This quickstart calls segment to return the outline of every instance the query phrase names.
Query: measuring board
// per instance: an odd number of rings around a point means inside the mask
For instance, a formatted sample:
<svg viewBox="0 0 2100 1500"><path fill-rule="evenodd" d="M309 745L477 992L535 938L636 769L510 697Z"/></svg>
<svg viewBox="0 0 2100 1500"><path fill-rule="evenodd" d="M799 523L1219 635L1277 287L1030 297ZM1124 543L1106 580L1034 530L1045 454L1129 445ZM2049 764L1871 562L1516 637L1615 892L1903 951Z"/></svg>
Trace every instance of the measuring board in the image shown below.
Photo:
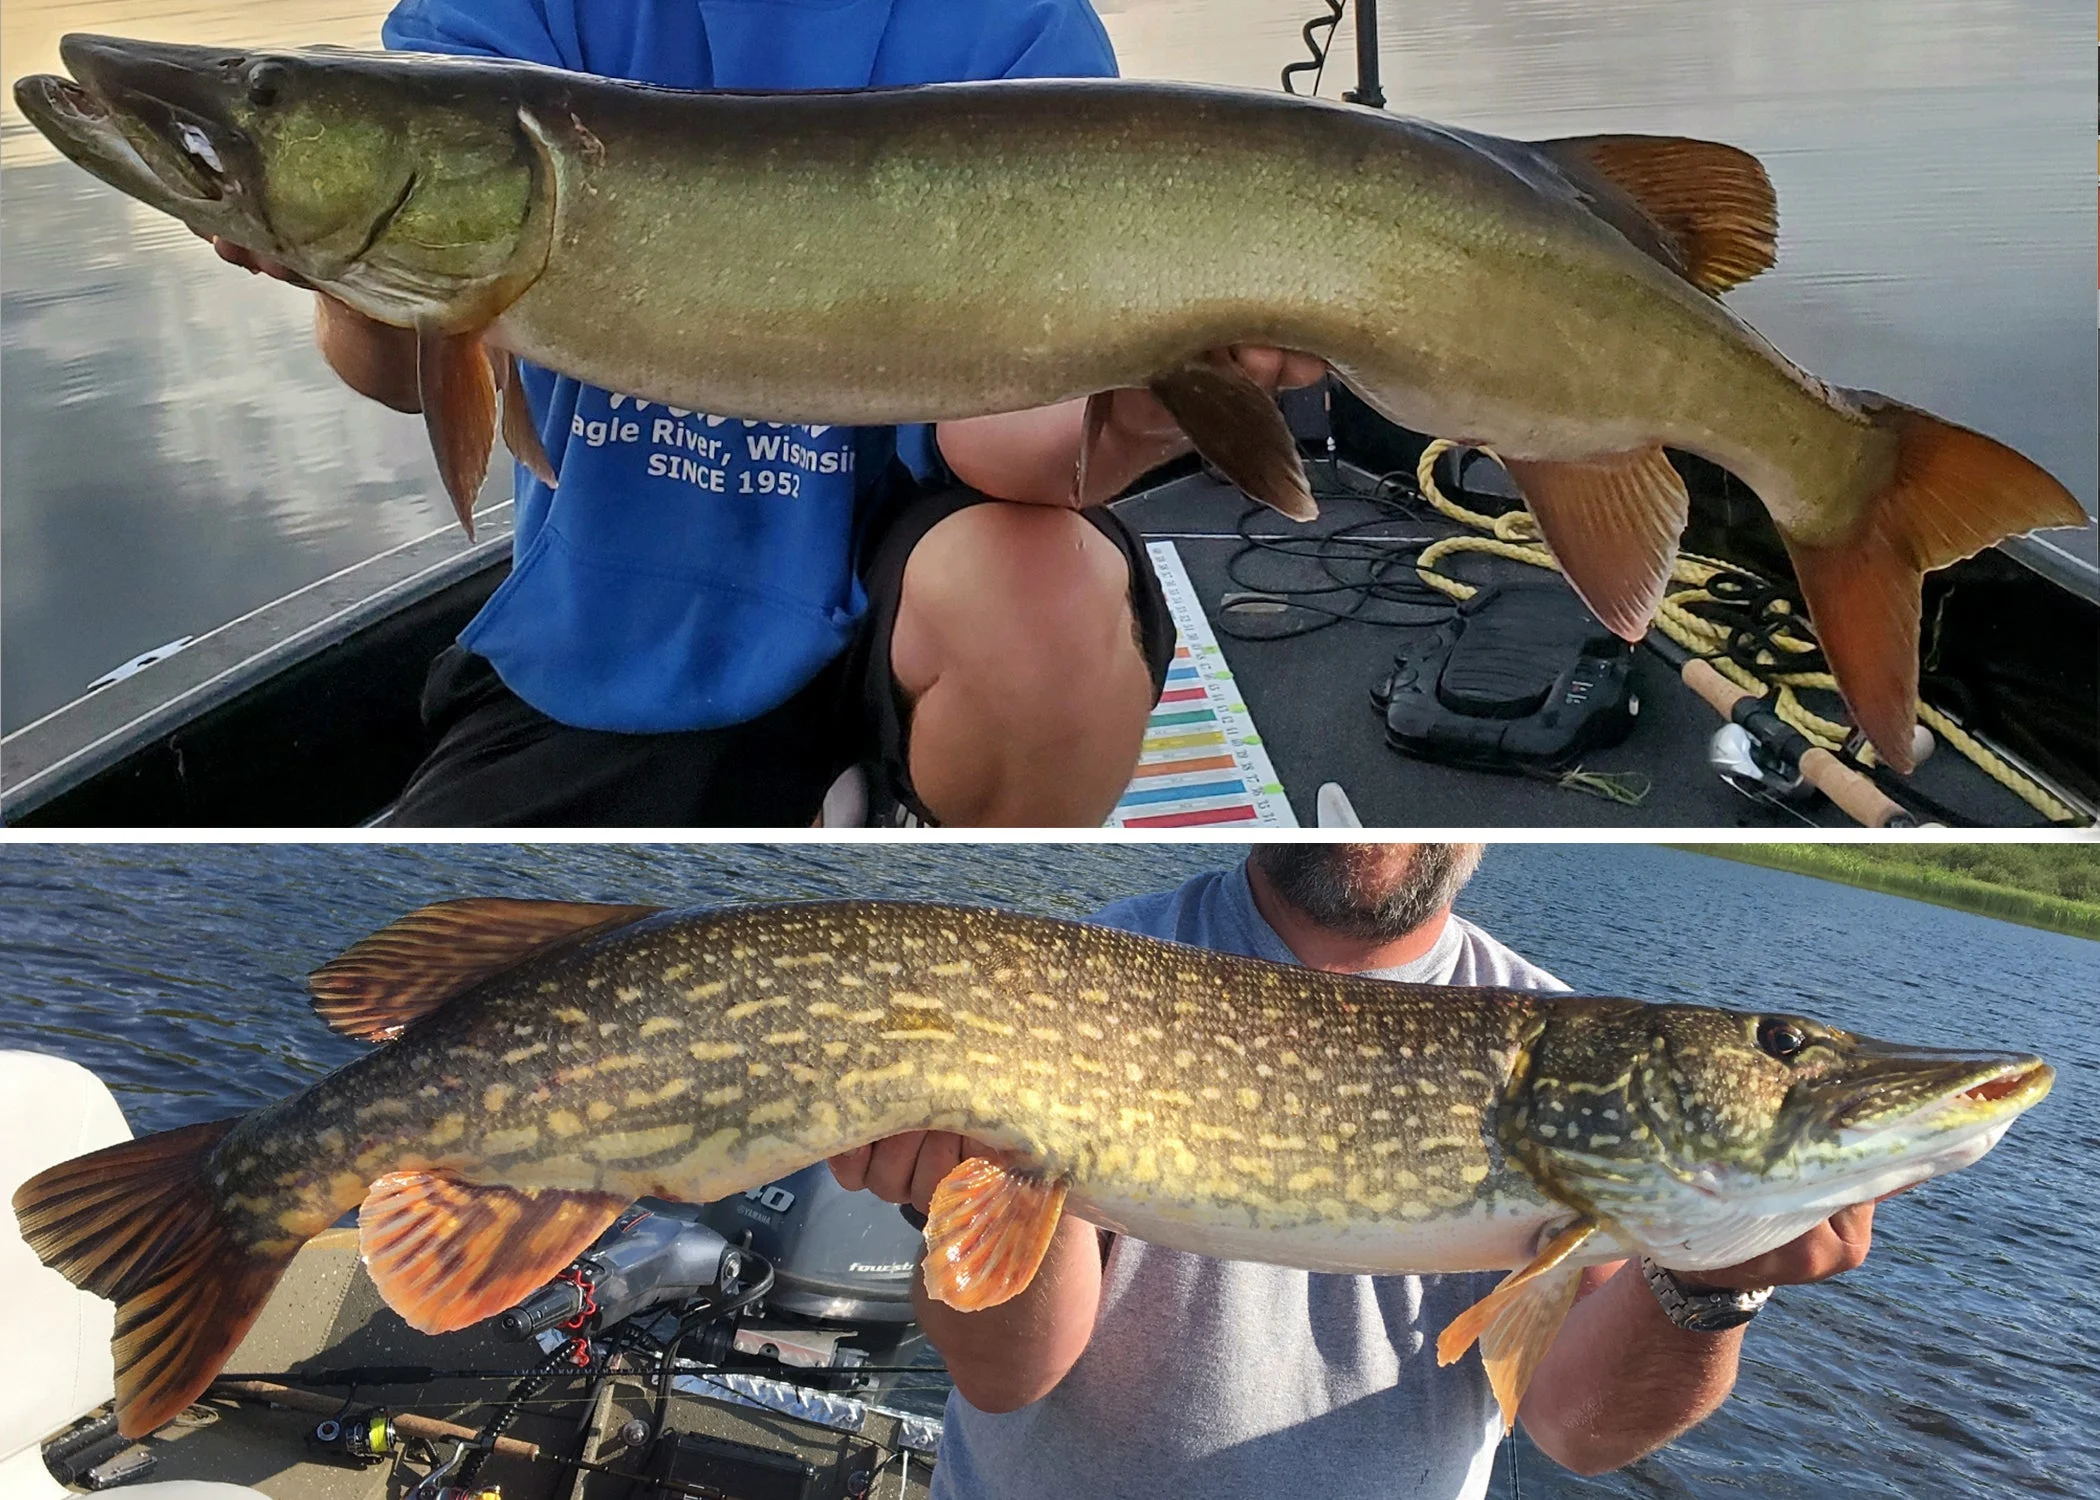
<svg viewBox="0 0 2100 1500"><path fill-rule="evenodd" d="M1297 821L1172 541L1153 541L1147 548L1177 631L1176 647L1161 698L1150 716L1136 773L1105 826L1129 828L1181 828L1207 826L1297 827Z"/></svg>

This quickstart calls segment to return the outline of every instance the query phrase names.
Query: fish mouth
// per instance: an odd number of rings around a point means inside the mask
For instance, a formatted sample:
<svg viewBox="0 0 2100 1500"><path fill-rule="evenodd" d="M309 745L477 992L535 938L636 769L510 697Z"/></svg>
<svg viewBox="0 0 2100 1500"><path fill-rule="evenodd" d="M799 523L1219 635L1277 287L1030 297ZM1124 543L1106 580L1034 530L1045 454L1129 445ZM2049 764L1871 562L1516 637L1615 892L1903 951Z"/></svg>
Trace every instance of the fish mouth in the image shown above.
<svg viewBox="0 0 2100 1500"><path fill-rule="evenodd" d="M242 60L206 50L75 34L61 40L61 55L72 76L34 75L17 81L13 96L26 117L70 159L121 190L200 228L229 197L238 196L237 164L248 157L246 138L226 121L218 105L233 66Z"/></svg>
<svg viewBox="0 0 2100 1500"><path fill-rule="evenodd" d="M1913 1134L1932 1128L1952 1128L2009 1119L2038 1103L2053 1087L2054 1069L2035 1056L2013 1056L1971 1064L1929 1098L1882 1103L1870 1091L1837 1112L1834 1121L1842 1136L1868 1137L1893 1129Z"/></svg>

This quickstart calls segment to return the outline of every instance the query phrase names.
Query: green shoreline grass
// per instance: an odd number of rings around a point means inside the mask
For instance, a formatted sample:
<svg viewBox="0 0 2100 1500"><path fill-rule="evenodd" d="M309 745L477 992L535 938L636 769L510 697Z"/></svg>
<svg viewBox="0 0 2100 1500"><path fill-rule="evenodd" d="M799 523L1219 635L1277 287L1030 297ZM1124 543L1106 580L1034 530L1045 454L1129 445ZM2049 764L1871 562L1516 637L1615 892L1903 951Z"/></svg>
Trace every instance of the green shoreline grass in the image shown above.
<svg viewBox="0 0 2100 1500"><path fill-rule="evenodd" d="M1838 882L2033 927L2100 941L2100 903L1974 878L1926 861L1933 857L1929 847L1896 849L1872 845L1769 844L1675 845L1684 850ZM2057 845L2079 858L2100 863L2100 850Z"/></svg>

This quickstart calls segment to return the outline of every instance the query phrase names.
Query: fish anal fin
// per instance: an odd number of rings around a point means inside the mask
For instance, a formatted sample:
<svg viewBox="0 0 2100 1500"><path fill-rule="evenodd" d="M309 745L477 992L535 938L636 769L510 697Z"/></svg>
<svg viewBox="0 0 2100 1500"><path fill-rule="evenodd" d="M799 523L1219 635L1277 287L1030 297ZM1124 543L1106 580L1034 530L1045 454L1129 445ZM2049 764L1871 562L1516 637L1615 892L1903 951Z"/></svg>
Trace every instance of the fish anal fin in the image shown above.
<svg viewBox="0 0 2100 1500"><path fill-rule="evenodd" d="M114 1145L58 1164L23 1182L12 1198L24 1240L42 1261L81 1288L118 1303L112 1347L119 1429L126 1437L144 1437L180 1413L210 1383L248 1331L299 1245L291 1234L266 1244L248 1243L218 1210L206 1168L236 1120L188 1126Z"/></svg>
<svg viewBox="0 0 2100 1500"><path fill-rule="evenodd" d="M496 385L477 330L469 333L447 333L431 324L416 329L418 397L440 476L459 522L470 538L474 534L473 507L486 474L497 426Z"/></svg>
<svg viewBox="0 0 2100 1500"><path fill-rule="evenodd" d="M556 472L544 448L515 357L506 351L498 351L494 356L500 363L501 373L498 382L501 393L501 433L507 449L539 480L551 488L558 486Z"/></svg>
<svg viewBox="0 0 2100 1500"><path fill-rule="evenodd" d="M1067 1193L1067 1185L975 1156L960 1163L941 1180L931 1198L925 1231L927 1249L923 1270L927 1292L940 1301L961 1311L974 1311L1004 1303L1030 1285L1054 1235Z"/></svg>
<svg viewBox="0 0 2100 1500"><path fill-rule="evenodd" d="M1534 146L1591 197L1593 207L1641 248L1655 255L1655 248L1639 230L1652 225L1679 259L1671 268L1702 289L1716 294L1745 282L1776 262L1777 196L1759 159L1733 146L1688 138L1628 135L1598 135L1536 142ZM1628 225L1623 211L1628 206L1646 223Z"/></svg>
<svg viewBox="0 0 2100 1500"><path fill-rule="evenodd" d="M1914 767L1911 739L1916 712L1923 573L1962 559L2005 537L2042 527L2083 525L2085 517L2073 495L2041 467L1995 440L1872 392L1846 393L1894 440L1892 473L1861 506L1859 520L1842 538L1815 544L1782 532L1820 645L1855 720L1890 767L1906 773Z"/></svg>
<svg viewBox="0 0 2100 1500"><path fill-rule="evenodd" d="M428 1334L451 1332L506 1310L560 1272L628 1206L628 1198L596 1191L536 1190L469 1184L442 1172L414 1171L388 1174L372 1184L359 1212L360 1253L383 1300L411 1327Z"/></svg>
<svg viewBox="0 0 2100 1500"><path fill-rule="evenodd" d="M1226 357L1194 361L1150 381L1150 388L1188 435L1199 454L1248 495L1298 522L1314 520L1319 514L1293 436L1276 400Z"/></svg>
<svg viewBox="0 0 2100 1500"><path fill-rule="evenodd" d="M1582 461L1504 460L1570 585L1607 628L1630 642L1642 639L1668 582L1689 512L1689 498L1683 481L1658 445Z"/></svg>
<svg viewBox="0 0 2100 1500"><path fill-rule="evenodd" d="M364 1041L387 1041L461 992L551 946L642 919L662 909L654 906L478 898L437 903L417 910L363 939L308 978L314 1011L336 1033Z"/></svg>
<svg viewBox="0 0 2100 1500"><path fill-rule="evenodd" d="M1505 1278L1490 1294L1455 1317L1437 1336L1438 1366L1454 1364L1477 1340L1506 1425L1513 1423L1533 1373L1565 1317L1580 1285L1581 1266L1567 1264L1569 1257L1595 1234L1596 1223L1583 1218L1556 1234L1529 1264Z"/></svg>

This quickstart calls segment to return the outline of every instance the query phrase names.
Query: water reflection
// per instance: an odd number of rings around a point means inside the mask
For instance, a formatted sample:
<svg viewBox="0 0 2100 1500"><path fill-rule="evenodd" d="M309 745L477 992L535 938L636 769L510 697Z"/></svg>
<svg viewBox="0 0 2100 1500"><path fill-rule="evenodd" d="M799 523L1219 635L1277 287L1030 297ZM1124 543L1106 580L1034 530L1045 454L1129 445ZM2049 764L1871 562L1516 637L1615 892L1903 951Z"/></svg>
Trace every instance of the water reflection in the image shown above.
<svg viewBox="0 0 2100 1500"><path fill-rule="evenodd" d="M1519 136L1621 129L1713 135L1759 152L1778 181L1783 220L1780 264L1733 300L1791 355L1832 380L1881 388L2010 441L2054 469L2091 509L2096 489L2096 374L2082 332L2095 253L2085 136L2093 84L2086 0L1422 0L1384 7L1386 92L1407 111ZM94 183L24 125L9 99L0 109L0 429L0 592L5 598L0 724L11 729L60 704L113 665L176 636L197 633L397 541L440 527L445 515L419 425L346 394L312 352L305 297L225 268L179 226ZM241 4L231 0L12 0L0 13L6 76L57 68L57 37L70 28L235 44L372 43L385 5L354 0ZM1318 0L1100 0L1127 73L1272 86ZM1324 92L1337 94L1354 73L1352 26L1339 28Z"/></svg>

